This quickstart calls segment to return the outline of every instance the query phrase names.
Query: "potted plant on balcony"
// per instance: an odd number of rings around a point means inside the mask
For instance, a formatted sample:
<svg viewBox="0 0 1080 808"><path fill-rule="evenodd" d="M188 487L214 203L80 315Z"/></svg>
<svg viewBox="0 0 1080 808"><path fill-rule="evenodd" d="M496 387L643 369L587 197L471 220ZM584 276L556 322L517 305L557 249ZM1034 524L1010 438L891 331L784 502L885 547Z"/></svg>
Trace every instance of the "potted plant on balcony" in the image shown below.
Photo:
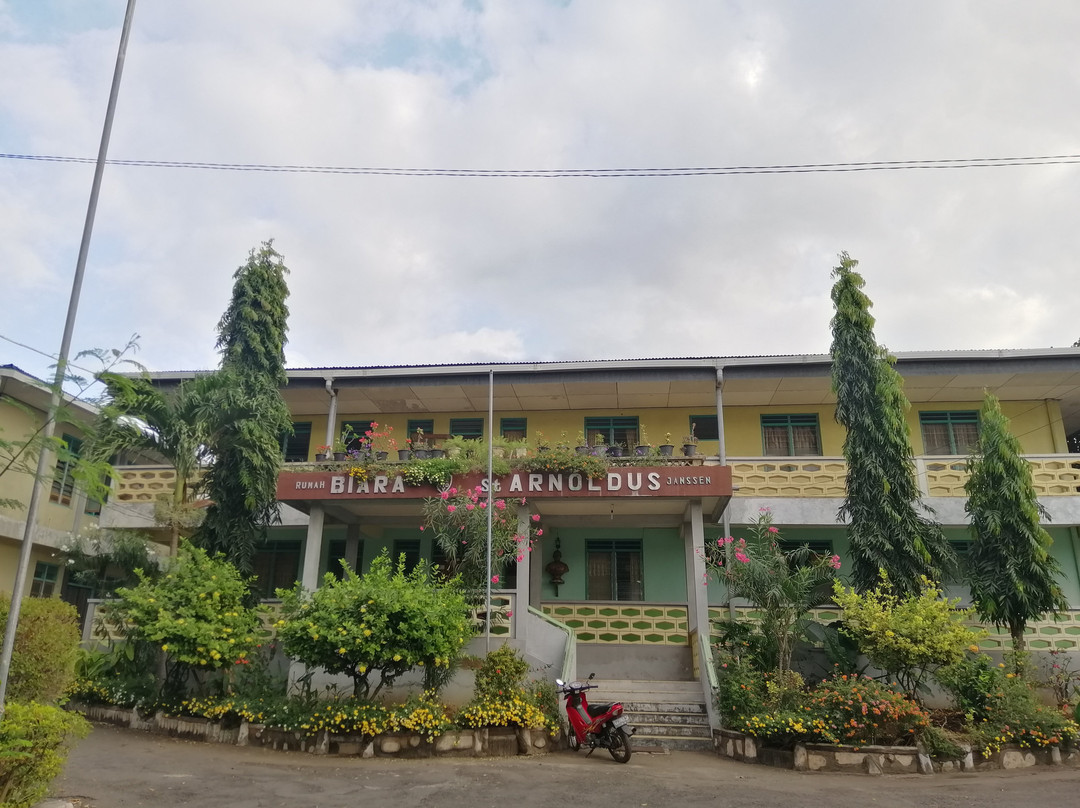
<svg viewBox="0 0 1080 808"><path fill-rule="evenodd" d="M664 442L658 448L660 456L669 457L673 455L674 444L672 442L671 432L666 432Z"/></svg>
<svg viewBox="0 0 1080 808"><path fill-rule="evenodd" d="M691 430L690 434L684 437L684 442L682 448L684 456L690 457L695 455L698 441L698 439L695 434L696 425L691 422Z"/></svg>
<svg viewBox="0 0 1080 808"><path fill-rule="evenodd" d="M325 445L320 445L316 448L315 461L320 462L326 461L330 452L332 451L332 445L327 444Z"/></svg>
<svg viewBox="0 0 1080 808"><path fill-rule="evenodd" d="M647 431L645 425L641 425L639 438L635 450L636 456L644 457L649 455L651 449L651 445L648 440Z"/></svg>
<svg viewBox="0 0 1080 808"><path fill-rule="evenodd" d="M534 440L537 453L543 453L550 450L550 443L542 431L536 431Z"/></svg>
<svg viewBox="0 0 1080 808"><path fill-rule="evenodd" d="M413 456L417 459L426 459L430 457L430 441L426 438L423 428L417 428L412 439L412 448Z"/></svg>
<svg viewBox="0 0 1080 808"><path fill-rule="evenodd" d="M606 456L608 448L605 436L600 432L594 432L592 439L591 454L601 457Z"/></svg>
<svg viewBox="0 0 1080 808"><path fill-rule="evenodd" d="M334 441L332 447L333 460L338 461L344 461L346 458L346 448L347 444L343 437L340 437Z"/></svg>
<svg viewBox="0 0 1080 808"><path fill-rule="evenodd" d="M579 431L577 434L577 444L575 450L577 454L585 455L589 453L589 448L584 431Z"/></svg>

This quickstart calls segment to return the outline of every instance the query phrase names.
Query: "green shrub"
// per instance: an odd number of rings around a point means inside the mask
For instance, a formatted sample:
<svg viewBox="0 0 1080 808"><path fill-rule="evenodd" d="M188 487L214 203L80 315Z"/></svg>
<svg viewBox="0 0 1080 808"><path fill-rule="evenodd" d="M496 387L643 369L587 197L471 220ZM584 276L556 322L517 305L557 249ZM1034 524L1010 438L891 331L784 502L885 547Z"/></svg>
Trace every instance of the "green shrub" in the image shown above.
<svg viewBox="0 0 1080 808"><path fill-rule="evenodd" d="M771 748L790 749L800 742L837 743L835 734L826 721L806 708L763 713L750 716L737 728L757 738Z"/></svg>
<svg viewBox="0 0 1080 808"><path fill-rule="evenodd" d="M996 687L987 694L984 719L978 721L971 719L970 730L977 747L986 755L996 752L1006 743L1014 743L1022 747L1041 748L1052 746L1068 746L1076 742L1080 731L1076 722L1066 717L1059 711L1040 704L1034 691L1026 681L1011 673L997 679Z"/></svg>
<svg viewBox="0 0 1080 808"><path fill-rule="evenodd" d="M477 698L496 698L522 690L529 668L528 664L511 646L505 645L487 654L475 676L475 694Z"/></svg>
<svg viewBox="0 0 1080 808"><path fill-rule="evenodd" d="M965 751L955 742L950 734L940 727L931 725L924 728L917 733L919 742L930 757L947 760L953 760L964 757Z"/></svg>
<svg viewBox="0 0 1080 808"><path fill-rule="evenodd" d="M976 646L972 646L962 659L950 665L942 667L935 672L935 677L953 698L956 708L976 721L981 721L987 717L987 703L990 693L997 690L1000 680L1005 678L1002 670L993 666L989 658L985 654L979 653Z"/></svg>
<svg viewBox="0 0 1080 808"><path fill-rule="evenodd" d="M752 715L764 712L767 693L765 675L754 668L748 658L731 656L719 651L716 660L718 683L715 693L716 705L726 726L736 727Z"/></svg>
<svg viewBox="0 0 1080 808"><path fill-rule="evenodd" d="M66 756L67 740L86 736L90 728L89 723L78 714L68 712L56 707L32 702L24 704L12 702L7 705L3 721L0 725L0 808L22 808L34 805L44 796L50 783L60 772Z"/></svg>
<svg viewBox="0 0 1080 808"><path fill-rule="evenodd" d="M57 599L27 598L22 604L11 664L6 698L13 701L35 701L43 703L55 703L64 695L74 680L76 659L81 638L76 608ZM8 599L0 598L0 640L2 638L10 607Z"/></svg>

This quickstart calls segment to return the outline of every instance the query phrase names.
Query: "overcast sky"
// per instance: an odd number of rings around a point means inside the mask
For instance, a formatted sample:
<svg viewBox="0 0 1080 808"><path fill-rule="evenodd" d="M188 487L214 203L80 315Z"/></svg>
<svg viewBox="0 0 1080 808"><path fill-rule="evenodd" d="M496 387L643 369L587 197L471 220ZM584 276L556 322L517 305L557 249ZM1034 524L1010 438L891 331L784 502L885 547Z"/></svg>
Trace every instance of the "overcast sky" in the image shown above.
<svg viewBox="0 0 1080 808"><path fill-rule="evenodd" d="M113 347L141 334L139 360L154 370L214 368L216 325L229 299L233 273L254 246L271 237L290 269L290 367L827 352L829 344L831 269L844 249L861 262L881 341L893 351L1066 346L1078 338L1080 164L1015 167L647 178L469 178L254 172L111 166L106 171L72 348ZM531 170L751 166L1080 154L1080 4L1044 2L738 2L675 0L394 0L143 0L136 10L110 150L111 159L312 166ZM0 153L95 157L124 13L124 0L0 0ZM0 335L52 354L58 350L94 166L2 158L0 162ZM45 375L49 359L0 340L0 360Z"/></svg>

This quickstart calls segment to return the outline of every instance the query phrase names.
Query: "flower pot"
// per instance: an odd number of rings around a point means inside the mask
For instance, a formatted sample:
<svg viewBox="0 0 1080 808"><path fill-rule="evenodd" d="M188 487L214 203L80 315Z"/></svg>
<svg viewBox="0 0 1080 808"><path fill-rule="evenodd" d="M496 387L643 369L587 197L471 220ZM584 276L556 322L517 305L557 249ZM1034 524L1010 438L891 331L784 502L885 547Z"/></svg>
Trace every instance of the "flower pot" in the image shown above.
<svg viewBox="0 0 1080 808"><path fill-rule="evenodd" d="M388 456L388 452L384 451L376 451L376 457L377 461L385 461Z"/></svg>
<svg viewBox="0 0 1080 808"><path fill-rule="evenodd" d="M430 458L445 458L446 454L445 450L436 448L430 450Z"/></svg>
<svg viewBox="0 0 1080 808"><path fill-rule="evenodd" d="M314 458L316 462L323 462L327 460L327 453L316 453Z"/></svg>
<svg viewBox="0 0 1080 808"><path fill-rule="evenodd" d="M623 456L623 447L619 446L609 446L607 452L607 456L612 457L619 458Z"/></svg>
<svg viewBox="0 0 1080 808"><path fill-rule="evenodd" d="M427 459L431 457L431 450L424 448L413 448L413 455L415 459Z"/></svg>
<svg viewBox="0 0 1080 808"><path fill-rule="evenodd" d="M398 449L398 461L409 461L412 457L412 450L408 449Z"/></svg>
<svg viewBox="0 0 1080 808"><path fill-rule="evenodd" d="M651 445L638 445L635 449L636 456L643 457L648 455L651 448Z"/></svg>
<svg viewBox="0 0 1080 808"><path fill-rule="evenodd" d="M687 457L695 456L696 452L697 444L684 444L682 448L683 455Z"/></svg>
<svg viewBox="0 0 1080 808"><path fill-rule="evenodd" d="M663 444L658 447L659 454L665 457L669 457L673 456L674 445L670 444Z"/></svg>
<svg viewBox="0 0 1080 808"><path fill-rule="evenodd" d="M334 461L345 461L347 454L346 452L336 452L336 450L333 454Z"/></svg>
<svg viewBox="0 0 1080 808"><path fill-rule="evenodd" d="M589 452L589 446L575 446L575 452L579 455L587 455Z"/></svg>

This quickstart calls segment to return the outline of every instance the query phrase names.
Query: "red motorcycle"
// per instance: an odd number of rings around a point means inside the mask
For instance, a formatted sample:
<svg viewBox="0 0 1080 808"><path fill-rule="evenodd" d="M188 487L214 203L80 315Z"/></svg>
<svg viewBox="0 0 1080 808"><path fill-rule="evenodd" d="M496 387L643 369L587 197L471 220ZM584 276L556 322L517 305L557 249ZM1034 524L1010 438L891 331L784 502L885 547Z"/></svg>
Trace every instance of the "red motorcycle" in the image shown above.
<svg viewBox="0 0 1080 808"><path fill-rule="evenodd" d="M598 687L588 681L565 683L557 678L556 683L558 690L564 697L570 729L568 736L570 749L576 752L583 746L588 746L591 754L597 747L607 749L615 761L621 763L627 763L631 756L630 737L636 730L628 725L629 719L623 712L623 705L617 702L597 705L589 705L584 691ZM595 675L590 674L589 681Z"/></svg>

